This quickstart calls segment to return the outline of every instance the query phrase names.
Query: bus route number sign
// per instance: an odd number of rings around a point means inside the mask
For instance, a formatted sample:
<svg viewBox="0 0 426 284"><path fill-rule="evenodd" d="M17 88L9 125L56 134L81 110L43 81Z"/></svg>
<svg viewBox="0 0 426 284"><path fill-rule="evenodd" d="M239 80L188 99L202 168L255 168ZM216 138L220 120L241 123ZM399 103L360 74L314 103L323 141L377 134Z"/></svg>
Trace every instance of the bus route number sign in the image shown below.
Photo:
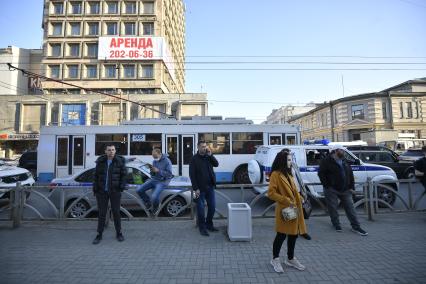
<svg viewBox="0 0 426 284"><path fill-rule="evenodd" d="M144 134L132 134L132 142L145 142L146 140L146 135Z"/></svg>

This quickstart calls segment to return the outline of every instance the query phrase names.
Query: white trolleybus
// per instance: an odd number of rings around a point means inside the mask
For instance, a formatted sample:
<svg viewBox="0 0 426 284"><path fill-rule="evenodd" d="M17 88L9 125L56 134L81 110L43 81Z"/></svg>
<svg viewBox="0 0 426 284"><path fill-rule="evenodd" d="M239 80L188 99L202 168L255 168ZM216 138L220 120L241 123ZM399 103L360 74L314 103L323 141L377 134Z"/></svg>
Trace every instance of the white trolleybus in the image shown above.
<svg viewBox="0 0 426 284"><path fill-rule="evenodd" d="M157 119L143 119L124 122L117 126L46 126L41 128L38 149L37 177L40 182L49 182L54 178L72 175L88 167L94 166L97 158L104 153L104 145L109 142L116 145L117 153L126 157L134 157L145 162L152 163L151 153L153 148L160 148L163 153L167 153L172 162L174 175L188 176L191 157L196 153L198 141L202 140L206 142L219 161L219 167L214 169L219 183L250 183L247 172L247 164L253 157L258 145L289 144L300 144L300 131L298 126L287 124L278 125L255 124L251 121L242 118L224 119L214 119L210 117L200 117L189 120Z"/></svg>

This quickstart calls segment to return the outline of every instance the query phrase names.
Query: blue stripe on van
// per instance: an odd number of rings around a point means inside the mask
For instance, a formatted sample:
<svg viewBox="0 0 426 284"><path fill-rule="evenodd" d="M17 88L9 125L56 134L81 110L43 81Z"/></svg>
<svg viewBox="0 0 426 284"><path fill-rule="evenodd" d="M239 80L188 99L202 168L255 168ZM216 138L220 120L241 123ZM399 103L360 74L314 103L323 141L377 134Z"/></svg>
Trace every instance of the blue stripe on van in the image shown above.
<svg viewBox="0 0 426 284"><path fill-rule="evenodd" d="M232 182L233 174L232 172L215 172L216 177L216 181L219 183L230 182Z"/></svg>
<svg viewBox="0 0 426 284"><path fill-rule="evenodd" d="M38 177L38 182L50 182L54 177L54 173L40 173Z"/></svg>
<svg viewBox="0 0 426 284"><path fill-rule="evenodd" d="M392 171L392 170L379 166L375 166L353 165L355 166L351 166L353 171L355 172L358 171ZM319 166L309 166L307 167L301 167L299 168L300 172L318 172L319 168ZM264 172L270 173L271 171L271 167L269 167L261 166L261 170L266 171Z"/></svg>

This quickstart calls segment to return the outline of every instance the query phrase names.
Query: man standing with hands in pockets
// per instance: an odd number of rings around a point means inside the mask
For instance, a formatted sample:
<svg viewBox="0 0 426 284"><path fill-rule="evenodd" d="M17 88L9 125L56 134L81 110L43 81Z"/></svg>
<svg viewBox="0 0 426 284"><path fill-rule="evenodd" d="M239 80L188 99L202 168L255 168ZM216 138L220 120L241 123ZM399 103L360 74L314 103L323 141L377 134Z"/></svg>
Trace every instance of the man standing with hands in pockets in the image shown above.
<svg viewBox="0 0 426 284"><path fill-rule="evenodd" d="M215 211L215 194L214 189L216 185L216 181L215 174L212 167L218 167L219 164L217 160L213 155L211 151L207 146L206 141L199 141L197 145L199 151L192 158L189 167L189 172L193 190L194 189L197 206L197 220L200 234L204 236L209 236L208 231L215 232L219 230L213 226L213 218ZM205 217L205 200L207 204L208 209L207 213L207 217Z"/></svg>

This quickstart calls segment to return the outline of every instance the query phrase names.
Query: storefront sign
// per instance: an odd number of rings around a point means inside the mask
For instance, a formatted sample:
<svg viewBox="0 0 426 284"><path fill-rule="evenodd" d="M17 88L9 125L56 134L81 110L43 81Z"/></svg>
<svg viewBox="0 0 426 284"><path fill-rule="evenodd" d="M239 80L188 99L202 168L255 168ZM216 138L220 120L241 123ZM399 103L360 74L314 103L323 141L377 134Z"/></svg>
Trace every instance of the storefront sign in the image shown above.
<svg viewBox="0 0 426 284"><path fill-rule="evenodd" d="M0 140L38 140L40 135L38 134L0 134Z"/></svg>

